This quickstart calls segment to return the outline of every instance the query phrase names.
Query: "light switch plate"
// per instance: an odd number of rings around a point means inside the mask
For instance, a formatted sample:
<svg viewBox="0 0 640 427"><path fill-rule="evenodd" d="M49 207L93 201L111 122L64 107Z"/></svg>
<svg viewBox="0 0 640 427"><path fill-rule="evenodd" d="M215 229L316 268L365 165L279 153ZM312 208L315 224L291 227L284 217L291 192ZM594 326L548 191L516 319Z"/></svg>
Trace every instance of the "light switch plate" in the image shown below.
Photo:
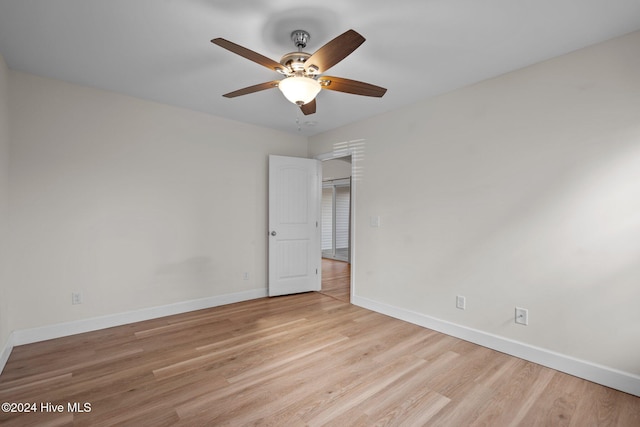
<svg viewBox="0 0 640 427"><path fill-rule="evenodd" d="M82 294L79 292L72 292L72 303L73 305L82 304Z"/></svg>

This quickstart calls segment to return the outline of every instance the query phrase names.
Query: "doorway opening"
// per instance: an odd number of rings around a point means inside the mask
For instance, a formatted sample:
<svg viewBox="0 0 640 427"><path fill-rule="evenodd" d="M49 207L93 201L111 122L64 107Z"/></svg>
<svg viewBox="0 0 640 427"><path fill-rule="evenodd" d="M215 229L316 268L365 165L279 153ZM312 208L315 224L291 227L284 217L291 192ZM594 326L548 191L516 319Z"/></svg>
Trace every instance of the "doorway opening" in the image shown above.
<svg viewBox="0 0 640 427"><path fill-rule="evenodd" d="M343 179L323 180L321 204L321 227L322 257L325 258L349 262L350 260L350 237L349 233L350 227L350 178L341 178Z"/></svg>
<svg viewBox="0 0 640 427"><path fill-rule="evenodd" d="M322 162L321 231L322 271L321 292L345 302L351 302L351 260L352 246L351 242L352 228L352 157L348 156L328 159Z"/></svg>

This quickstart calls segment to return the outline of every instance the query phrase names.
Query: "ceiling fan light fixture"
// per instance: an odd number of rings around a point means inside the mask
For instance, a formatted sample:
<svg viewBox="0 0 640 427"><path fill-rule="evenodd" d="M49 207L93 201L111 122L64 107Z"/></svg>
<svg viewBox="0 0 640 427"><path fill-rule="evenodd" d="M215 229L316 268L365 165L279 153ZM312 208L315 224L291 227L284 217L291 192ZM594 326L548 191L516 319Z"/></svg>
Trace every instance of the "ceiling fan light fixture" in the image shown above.
<svg viewBox="0 0 640 427"><path fill-rule="evenodd" d="M348 56L366 40L354 30L349 30L331 40L312 54L303 51L309 38L309 34L301 29L292 33L291 37L298 51L285 54L278 62L251 50L222 38L211 39L212 43L276 72L282 74L284 78L254 85L224 94L225 98L233 98L277 87L289 101L299 106L302 113L306 116L316 113L316 103L315 98L322 89L358 95L376 97L382 97L386 92L385 88L362 82L343 78L322 76L325 72Z"/></svg>
<svg viewBox="0 0 640 427"><path fill-rule="evenodd" d="M321 90L321 84L316 80L308 77L298 76L292 76L284 79L279 82L278 87L286 98L293 103L300 106L312 101Z"/></svg>

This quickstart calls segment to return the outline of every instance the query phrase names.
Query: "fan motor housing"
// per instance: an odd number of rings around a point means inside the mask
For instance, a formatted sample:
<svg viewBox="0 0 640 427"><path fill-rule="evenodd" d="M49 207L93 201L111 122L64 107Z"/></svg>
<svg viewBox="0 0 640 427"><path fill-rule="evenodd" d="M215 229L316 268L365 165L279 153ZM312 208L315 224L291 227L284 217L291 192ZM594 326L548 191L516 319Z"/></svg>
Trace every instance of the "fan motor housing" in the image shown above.
<svg viewBox="0 0 640 427"><path fill-rule="evenodd" d="M294 73L299 72L304 72L305 70L304 64L311 54L304 52L291 52L284 55L280 60L281 64L286 67Z"/></svg>

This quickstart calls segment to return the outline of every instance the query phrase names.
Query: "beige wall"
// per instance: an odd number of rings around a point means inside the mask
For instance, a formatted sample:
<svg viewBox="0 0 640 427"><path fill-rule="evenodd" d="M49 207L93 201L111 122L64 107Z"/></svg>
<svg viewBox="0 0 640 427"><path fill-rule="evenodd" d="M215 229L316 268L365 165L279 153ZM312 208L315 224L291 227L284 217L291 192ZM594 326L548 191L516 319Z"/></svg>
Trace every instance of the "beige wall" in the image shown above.
<svg viewBox="0 0 640 427"><path fill-rule="evenodd" d="M350 140L356 149L355 164L357 170L355 284L358 296L634 374L640 374L640 285L640 67L640 31L389 113L311 138L310 154L326 153ZM514 324L514 306L528 308L531 323L526 327ZM455 309L455 295L466 296L467 310ZM380 215L380 228L370 227L369 217Z"/></svg>
<svg viewBox="0 0 640 427"><path fill-rule="evenodd" d="M8 259L9 205L9 138L8 87L9 71L3 58L0 54L0 354L7 342L10 334L8 315L9 302L7 293L9 285L7 272L9 265Z"/></svg>
<svg viewBox="0 0 640 427"><path fill-rule="evenodd" d="M266 288L267 155L275 154L307 157L307 138L221 119L212 116L17 72L11 72L10 111L12 130L12 273L10 293L11 307L9 318L11 329L18 330L165 305L190 300ZM84 302L79 305L71 305L71 292L82 292ZM243 280L243 272L249 272L249 280Z"/></svg>

